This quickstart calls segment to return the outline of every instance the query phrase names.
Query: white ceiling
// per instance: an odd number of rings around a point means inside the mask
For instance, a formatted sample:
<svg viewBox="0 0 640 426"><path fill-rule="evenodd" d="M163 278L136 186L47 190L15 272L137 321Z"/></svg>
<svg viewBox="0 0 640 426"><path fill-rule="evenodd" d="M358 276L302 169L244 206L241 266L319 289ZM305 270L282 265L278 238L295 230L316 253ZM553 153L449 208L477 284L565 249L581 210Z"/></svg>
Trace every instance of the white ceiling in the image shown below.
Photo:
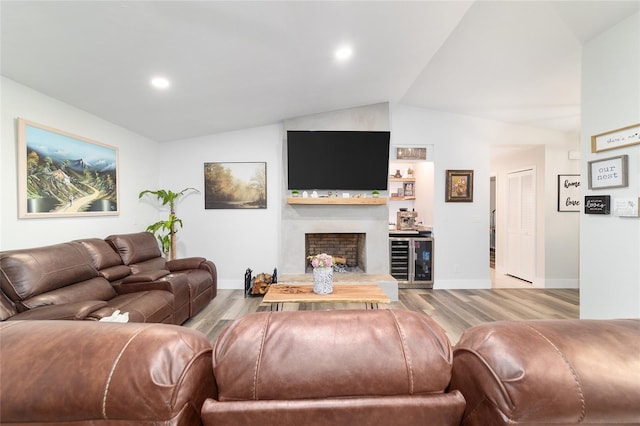
<svg viewBox="0 0 640 426"><path fill-rule="evenodd" d="M289 118L381 102L391 102L565 131L579 131L581 44L640 9L640 1L412 1L284 1L1 1L1 69L2 75L156 141L169 141L273 123ZM351 42L355 52L350 62L338 63L332 56L337 46ZM173 81L170 89L160 92L150 87L149 78L160 73Z"/></svg>

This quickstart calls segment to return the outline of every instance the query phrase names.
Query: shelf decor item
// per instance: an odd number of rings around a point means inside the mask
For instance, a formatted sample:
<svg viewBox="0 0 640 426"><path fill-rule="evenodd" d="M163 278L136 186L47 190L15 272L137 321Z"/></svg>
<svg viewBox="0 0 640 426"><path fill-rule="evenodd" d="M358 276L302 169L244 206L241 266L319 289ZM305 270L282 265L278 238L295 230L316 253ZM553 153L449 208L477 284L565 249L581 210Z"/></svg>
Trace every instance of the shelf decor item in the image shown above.
<svg viewBox="0 0 640 426"><path fill-rule="evenodd" d="M308 258L313 268L313 289L315 294L331 294L333 291L333 257L325 253L322 253Z"/></svg>
<svg viewBox="0 0 640 426"><path fill-rule="evenodd" d="M473 178L474 170L446 170L446 202L473 202Z"/></svg>

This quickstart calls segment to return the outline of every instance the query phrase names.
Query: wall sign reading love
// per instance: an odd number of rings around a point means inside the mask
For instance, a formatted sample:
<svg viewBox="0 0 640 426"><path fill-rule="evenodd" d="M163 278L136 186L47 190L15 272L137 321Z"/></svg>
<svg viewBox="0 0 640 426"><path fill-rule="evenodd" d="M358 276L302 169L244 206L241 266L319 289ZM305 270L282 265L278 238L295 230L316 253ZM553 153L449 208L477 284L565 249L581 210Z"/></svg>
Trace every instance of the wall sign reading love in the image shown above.
<svg viewBox="0 0 640 426"><path fill-rule="evenodd" d="M579 174L563 174L558 176L558 205L557 210L561 212L579 212L581 207L580 194L580 186L581 180Z"/></svg>
<svg viewBox="0 0 640 426"><path fill-rule="evenodd" d="M607 158L588 162L589 189L596 189L620 187L624 187L628 186L628 172L627 168L628 160L628 155L622 155L620 156Z"/></svg>

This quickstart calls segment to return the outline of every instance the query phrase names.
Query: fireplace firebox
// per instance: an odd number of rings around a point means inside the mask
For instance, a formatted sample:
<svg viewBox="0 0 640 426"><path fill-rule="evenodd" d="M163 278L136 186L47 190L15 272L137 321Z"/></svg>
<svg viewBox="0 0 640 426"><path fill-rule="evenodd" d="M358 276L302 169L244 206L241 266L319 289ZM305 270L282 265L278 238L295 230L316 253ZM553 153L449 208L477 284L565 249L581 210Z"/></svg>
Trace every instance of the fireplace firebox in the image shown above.
<svg viewBox="0 0 640 426"><path fill-rule="evenodd" d="M365 258L366 237L366 233L305 233L305 270L309 271L311 267L307 258L320 253L326 253L345 260L344 264L337 265L337 272L351 272L362 273L366 272Z"/></svg>

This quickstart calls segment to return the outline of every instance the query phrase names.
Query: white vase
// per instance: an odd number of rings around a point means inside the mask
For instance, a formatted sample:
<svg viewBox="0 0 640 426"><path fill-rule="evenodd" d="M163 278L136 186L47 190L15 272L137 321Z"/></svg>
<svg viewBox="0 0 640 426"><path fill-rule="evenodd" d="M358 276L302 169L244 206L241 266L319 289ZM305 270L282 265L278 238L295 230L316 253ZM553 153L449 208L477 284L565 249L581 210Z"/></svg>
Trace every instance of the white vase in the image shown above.
<svg viewBox="0 0 640 426"><path fill-rule="evenodd" d="M315 267L313 271L314 293L319 294L329 294L333 292L333 268L329 267Z"/></svg>

